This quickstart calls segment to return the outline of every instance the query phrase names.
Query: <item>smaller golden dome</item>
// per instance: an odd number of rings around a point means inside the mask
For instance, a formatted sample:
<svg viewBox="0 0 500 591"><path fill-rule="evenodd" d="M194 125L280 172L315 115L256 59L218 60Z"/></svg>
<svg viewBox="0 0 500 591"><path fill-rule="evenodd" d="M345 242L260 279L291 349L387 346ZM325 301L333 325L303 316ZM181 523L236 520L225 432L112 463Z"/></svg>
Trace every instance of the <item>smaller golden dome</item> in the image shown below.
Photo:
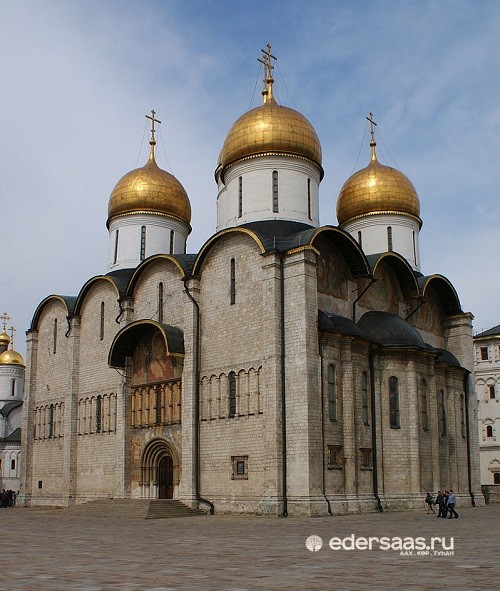
<svg viewBox="0 0 500 591"><path fill-rule="evenodd" d="M421 226L420 213L420 205L418 195L411 181L401 172L391 167L380 164L377 159L375 149L375 142L372 138L371 146L372 150L372 157L368 166L356 172L345 182L340 191L337 203L337 217L339 225L344 225L347 221L360 216L375 213L385 213L408 214L418 219Z"/></svg>
<svg viewBox="0 0 500 591"><path fill-rule="evenodd" d="M191 208L189 199L183 186L173 175L159 168L155 160L152 152L146 166L133 170L126 174L118 181L111 194L108 207L108 227L111 219L116 216L133 213L153 213L170 216L189 224L191 220Z"/></svg>
<svg viewBox="0 0 500 591"><path fill-rule="evenodd" d="M0 354L0 365L19 365L24 367L25 365L23 358L20 354L12 349L7 350Z"/></svg>
<svg viewBox="0 0 500 591"><path fill-rule="evenodd" d="M0 334L0 348L4 346L8 346L10 344L11 340L9 336L6 332L5 330L1 333Z"/></svg>

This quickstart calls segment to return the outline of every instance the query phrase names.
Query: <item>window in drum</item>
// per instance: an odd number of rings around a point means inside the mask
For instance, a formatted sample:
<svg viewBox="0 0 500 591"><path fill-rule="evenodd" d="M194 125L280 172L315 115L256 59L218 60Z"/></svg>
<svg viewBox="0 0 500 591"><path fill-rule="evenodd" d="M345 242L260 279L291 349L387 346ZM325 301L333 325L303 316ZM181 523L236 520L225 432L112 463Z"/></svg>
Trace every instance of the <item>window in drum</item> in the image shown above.
<svg viewBox="0 0 500 591"><path fill-rule="evenodd" d="M311 180L309 177L307 180L307 186L308 206L308 217L311 221L312 220L311 201Z"/></svg>
<svg viewBox="0 0 500 591"><path fill-rule="evenodd" d="M169 252L170 254L174 254L174 230L170 230L170 237Z"/></svg>
<svg viewBox="0 0 500 591"><path fill-rule="evenodd" d="M146 226L142 226L141 228L141 232L140 253L140 259L142 262L145 258L146 248Z"/></svg>
<svg viewBox="0 0 500 591"><path fill-rule="evenodd" d="M16 379L14 378L12 379L11 380L11 396L13 397L15 396L16 388Z"/></svg>
<svg viewBox="0 0 500 591"><path fill-rule="evenodd" d="M242 178L240 175L239 180L239 187L238 192L239 190L238 201L238 217L242 217L243 209L242 196L243 198L243 187Z"/></svg>
<svg viewBox="0 0 500 591"><path fill-rule="evenodd" d="M358 243L360 247L361 249L362 247L362 232L360 231L358 231Z"/></svg>
<svg viewBox="0 0 500 591"><path fill-rule="evenodd" d="M388 247L388 251L392 251L393 249L393 242L392 227L387 227L387 237Z"/></svg>
<svg viewBox="0 0 500 591"><path fill-rule="evenodd" d="M278 171L273 171L272 176L273 201L273 212L275 213L279 212L278 191Z"/></svg>
<svg viewBox="0 0 500 591"><path fill-rule="evenodd" d="M119 234L119 230L117 228L115 235L114 255L113 260L113 264L116 264L117 260L118 252Z"/></svg>

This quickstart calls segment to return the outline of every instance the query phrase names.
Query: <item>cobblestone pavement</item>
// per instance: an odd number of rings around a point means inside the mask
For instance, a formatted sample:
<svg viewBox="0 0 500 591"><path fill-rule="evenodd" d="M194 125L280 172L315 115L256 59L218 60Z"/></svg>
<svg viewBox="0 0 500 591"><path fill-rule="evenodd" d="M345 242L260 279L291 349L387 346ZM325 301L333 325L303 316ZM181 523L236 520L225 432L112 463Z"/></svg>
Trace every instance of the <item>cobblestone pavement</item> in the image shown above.
<svg viewBox="0 0 500 591"><path fill-rule="evenodd" d="M346 516L329 518L280 518L245 516L209 516L155 520L76 517L59 510L13 508L0 510L0 590L19 591L31 590L44 591L74 590L167 591L325 590L424 591L500 591L499 549L500 505L483 508L458 508L461 518L450 520L438 519L424 511ZM353 536L360 537L392 537L424 536L428 542L432 536L445 536L447 545L454 537L454 555L402 555L396 550L331 550L328 540ZM304 543L309 535L321 536L324 546L318 551L309 551Z"/></svg>

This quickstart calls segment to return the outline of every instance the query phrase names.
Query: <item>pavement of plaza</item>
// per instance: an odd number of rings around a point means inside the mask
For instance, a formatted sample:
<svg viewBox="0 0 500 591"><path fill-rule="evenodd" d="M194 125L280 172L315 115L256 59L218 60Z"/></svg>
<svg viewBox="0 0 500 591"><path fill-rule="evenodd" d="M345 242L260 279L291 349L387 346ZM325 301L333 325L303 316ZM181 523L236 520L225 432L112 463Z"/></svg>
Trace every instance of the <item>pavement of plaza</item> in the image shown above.
<svg viewBox="0 0 500 591"><path fill-rule="evenodd" d="M458 508L460 519L440 519L423 511L339 516L318 518L238 516L217 515L153 520L81 517L67 514L64 510L14 508L0 509L0 591L181 591L326 590L359 591L500 591L500 504L481 508ZM444 538L445 549L435 540L433 549L410 550L413 538L424 538L420 545L430 546L432 537ZM372 540L372 549L346 549L356 544L362 548L369 536L379 541ZM406 549L398 550L400 537ZM388 544L392 545L390 550L381 549ZM330 541L340 549L331 549Z"/></svg>

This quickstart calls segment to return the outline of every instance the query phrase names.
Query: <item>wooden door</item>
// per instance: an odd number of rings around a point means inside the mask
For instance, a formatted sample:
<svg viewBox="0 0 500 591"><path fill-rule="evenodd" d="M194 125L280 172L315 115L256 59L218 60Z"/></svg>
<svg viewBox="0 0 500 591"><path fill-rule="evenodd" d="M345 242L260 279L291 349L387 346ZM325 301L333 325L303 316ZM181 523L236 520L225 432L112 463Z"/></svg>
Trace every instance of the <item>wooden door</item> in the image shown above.
<svg viewBox="0 0 500 591"><path fill-rule="evenodd" d="M173 461L171 455L165 455L160 460L158 466L158 499L173 499Z"/></svg>

